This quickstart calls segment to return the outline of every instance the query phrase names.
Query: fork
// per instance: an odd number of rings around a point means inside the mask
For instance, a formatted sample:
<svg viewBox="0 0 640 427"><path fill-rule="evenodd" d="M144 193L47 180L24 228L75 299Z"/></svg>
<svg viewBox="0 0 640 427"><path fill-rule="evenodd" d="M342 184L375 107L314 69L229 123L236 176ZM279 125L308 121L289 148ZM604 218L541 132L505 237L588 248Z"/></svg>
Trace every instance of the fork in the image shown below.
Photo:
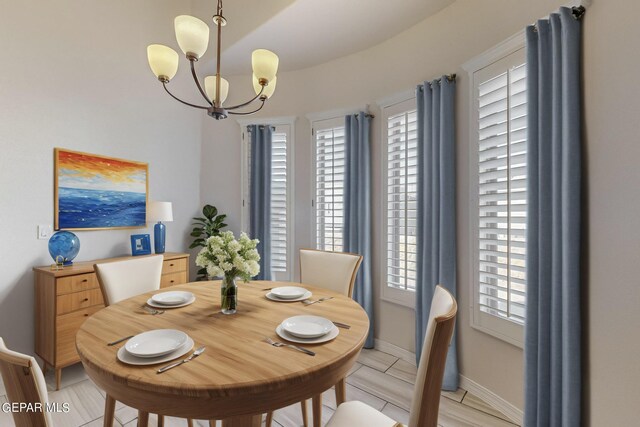
<svg viewBox="0 0 640 427"><path fill-rule="evenodd" d="M274 341L270 338L269 337L265 337L265 341L269 344L276 347L288 347L295 350L300 351L311 356L315 356L316 353L312 351L305 348L290 344L279 342Z"/></svg>
<svg viewBox="0 0 640 427"><path fill-rule="evenodd" d="M174 363L163 367L157 370L157 374L163 373L163 372L191 361L192 360L196 357L197 357L205 351L206 347L204 346L200 346L188 357L187 358Z"/></svg>
<svg viewBox="0 0 640 427"><path fill-rule="evenodd" d="M328 300L333 299L333 297L324 297L317 300L312 300L314 301L308 300L306 300L300 301L304 304L308 306L313 304L322 302Z"/></svg>
<svg viewBox="0 0 640 427"><path fill-rule="evenodd" d="M148 312L148 313L152 315L157 315L162 314L166 311L162 310L159 310L149 307L146 305L142 305L141 308Z"/></svg>

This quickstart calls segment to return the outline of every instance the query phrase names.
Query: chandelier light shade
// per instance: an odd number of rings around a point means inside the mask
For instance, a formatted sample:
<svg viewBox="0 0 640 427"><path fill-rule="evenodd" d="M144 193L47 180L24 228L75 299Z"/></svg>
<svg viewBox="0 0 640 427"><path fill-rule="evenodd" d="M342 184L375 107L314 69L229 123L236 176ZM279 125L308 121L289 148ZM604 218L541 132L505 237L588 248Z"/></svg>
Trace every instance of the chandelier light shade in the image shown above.
<svg viewBox="0 0 640 427"><path fill-rule="evenodd" d="M215 99L216 93L217 80L216 76L207 76L204 81L205 85L205 91L210 99ZM224 103L228 95L229 89L229 83L225 78L220 78L220 102Z"/></svg>
<svg viewBox="0 0 640 427"><path fill-rule="evenodd" d="M263 98L269 99L275 91L277 81L277 77L275 77L269 82L267 86L261 86L258 79L254 73L253 78L253 85L255 93L259 95L261 100Z"/></svg>
<svg viewBox="0 0 640 427"><path fill-rule="evenodd" d="M157 44L147 46L147 51L148 61L152 71L159 80L169 82L175 75L177 71L179 58L177 52L169 47Z"/></svg>
<svg viewBox="0 0 640 427"><path fill-rule="evenodd" d="M259 79L257 80L264 79L268 83L275 78L279 63L279 59L277 55L270 51L265 49L255 49L252 54L252 62L253 74Z"/></svg>
<svg viewBox="0 0 640 427"><path fill-rule="evenodd" d="M186 15L180 15L175 18L174 23L176 38L181 50L188 58L191 54L197 59L203 56L207 49L209 40L209 28L207 24L201 20L192 16Z"/></svg>
<svg viewBox="0 0 640 427"><path fill-rule="evenodd" d="M216 74L205 78L203 86L195 70L195 64L206 52L209 40L209 25L194 16L182 15L175 17L174 24L177 43L189 62L192 76L197 89L207 105L200 105L185 101L179 98L170 91L167 86L177 72L179 56L172 48L163 45L153 44L147 47L148 62L155 76L162 84L165 91L173 98L183 104L195 108L206 110L208 115L218 120L227 118L229 114L242 115L252 114L262 109L266 101L273 95L276 85L276 76L279 64L279 57L274 53L265 49L257 49L253 51L251 60L253 72L253 85L256 96L243 103L231 106L223 105L229 93L229 82L221 76L221 32L227 21L222 14L222 0L217 0L217 9L212 19L217 28L216 61ZM248 111L235 111L253 104L255 100L260 103L255 109Z"/></svg>

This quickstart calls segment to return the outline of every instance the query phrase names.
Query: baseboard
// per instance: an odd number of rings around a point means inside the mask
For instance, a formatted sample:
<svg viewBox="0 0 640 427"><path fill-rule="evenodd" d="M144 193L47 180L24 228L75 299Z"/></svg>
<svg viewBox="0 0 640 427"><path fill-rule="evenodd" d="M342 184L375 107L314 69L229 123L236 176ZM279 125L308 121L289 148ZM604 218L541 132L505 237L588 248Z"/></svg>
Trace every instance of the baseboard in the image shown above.
<svg viewBox="0 0 640 427"><path fill-rule="evenodd" d="M390 354L416 366L416 358L415 353L409 351L395 345L379 339L375 339L374 348L382 352Z"/></svg>
<svg viewBox="0 0 640 427"><path fill-rule="evenodd" d="M473 394L501 412L518 425L522 425L523 421L523 411L488 389L474 381L460 374L459 379L459 387Z"/></svg>

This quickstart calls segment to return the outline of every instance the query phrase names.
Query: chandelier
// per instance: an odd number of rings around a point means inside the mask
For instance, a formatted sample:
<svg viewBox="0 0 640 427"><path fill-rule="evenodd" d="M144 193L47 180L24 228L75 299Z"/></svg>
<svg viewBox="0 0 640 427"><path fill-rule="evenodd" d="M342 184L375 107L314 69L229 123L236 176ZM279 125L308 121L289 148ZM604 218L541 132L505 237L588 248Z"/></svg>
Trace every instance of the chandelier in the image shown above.
<svg viewBox="0 0 640 427"><path fill-rule="evenodd" d="M277 80L276 76L279 60L277 54L265 49L257 49L252 52L253 85L256 96L246 102L237 105L229 106L223 105L229 93L229 82L221 76L221 29L227 22L222 13L222 0L218 0L216 13L213 17L213 22L217 25L216 74L212 76L206 76L204 80L204 90L196 73L195 64L204 54L207 49L209 41L209 26L201 20L192 16L184 15L177 16L174 21L175 33L178 44L190 64L191 73L197 88L207 104L203 106L187 102L179 98L169 91L167 85L177 72L179 57L177 52L168 46L157 44L152 44L147 47L148 62L152 71L162 84L166 92L174 99L188 106L206 110L208 115L218 120L227 118L229 114L242 115L252 114L262 109L267 99L271 97L275 90ZM251 111L234 111L248 106L257 100L261 104Z"/></svg>

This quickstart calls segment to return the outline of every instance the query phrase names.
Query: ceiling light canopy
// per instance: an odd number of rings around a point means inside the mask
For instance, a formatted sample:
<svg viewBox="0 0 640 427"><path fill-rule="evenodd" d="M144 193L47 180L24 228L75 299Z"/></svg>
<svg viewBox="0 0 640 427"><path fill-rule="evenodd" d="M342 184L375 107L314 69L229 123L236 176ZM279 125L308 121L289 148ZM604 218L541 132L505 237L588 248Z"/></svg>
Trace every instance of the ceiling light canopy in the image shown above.
<svg viewBox="0 0 640 427"><path fill-rule="evenodd" d="M216 75L204 77L204 90L196 73L194 64L204 55L207 49L209 40L209 26L200 19L187 15L177 16L174 21L175 32L178 45L190 63L191 73L198 90L208 105L202 106L184 101L175 96L168 90L167 85L175 75L177 71L179 57L175 50L167 46L156 44L149 45L147 49L148 62L152 71L161 83L168 94L179 102L192 107L207 110L208 115L217 119L224 119L230 114L245 115L252 114L260 110L275 91L277 70L279 63L279 57L274 53L265 49L257 49L252 52L253 85L256 96L246 102L232 106L223 106L229 92L229 82L221 76L221 34L222 26L226 25L226 20L222 14L222 0L217 0L217 10L212 21L217 25L216 68ZM261 103L253 111L234 111L248 106L257 100Z"/></svg>

